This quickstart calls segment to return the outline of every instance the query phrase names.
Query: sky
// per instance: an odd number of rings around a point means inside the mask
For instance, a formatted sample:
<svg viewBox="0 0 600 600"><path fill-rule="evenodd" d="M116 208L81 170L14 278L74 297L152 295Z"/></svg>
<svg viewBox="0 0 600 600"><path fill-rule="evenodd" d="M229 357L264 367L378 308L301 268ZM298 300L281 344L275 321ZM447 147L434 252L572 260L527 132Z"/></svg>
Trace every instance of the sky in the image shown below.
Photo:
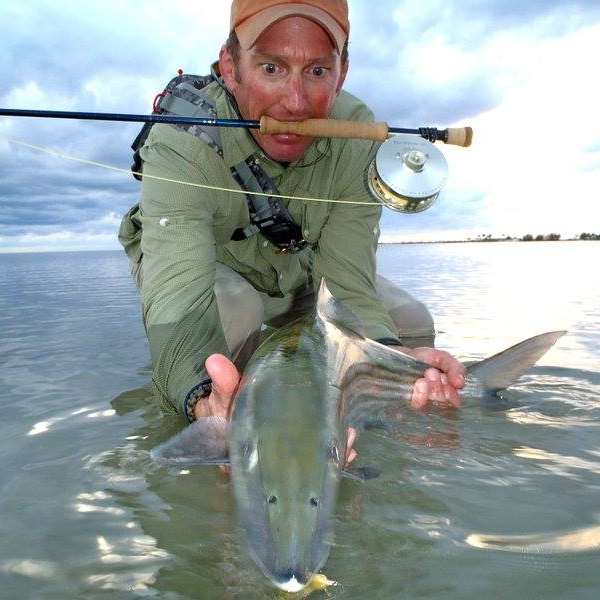
<svg viewBox="0 0 600 600"><path fill-rule="evenodd" d="M345 88L370 105L377 119L399 127L470 125L474 130L473 146L467 149L440 145L451 171L447 185L434 207L418 215L404 215L383 209L381 241L453 240L491 236L560 233L564 239L585 232L600 233L600 97L597 62L600 51L600 0L350 0L350 69ZM173 0L167 4L126 0L117 5L106 1L4 0L0 5L0 108L150 113L153 99L180 67L187 73L206 74L228 32L229 1ZM71 161L8 142L7 137L62 153L127 169L131 163L130 145L140 126L136 124L65 121L0 117L0 252L119 249L116 237L121 215L139 199L139 183L129 175Z"/></svg>

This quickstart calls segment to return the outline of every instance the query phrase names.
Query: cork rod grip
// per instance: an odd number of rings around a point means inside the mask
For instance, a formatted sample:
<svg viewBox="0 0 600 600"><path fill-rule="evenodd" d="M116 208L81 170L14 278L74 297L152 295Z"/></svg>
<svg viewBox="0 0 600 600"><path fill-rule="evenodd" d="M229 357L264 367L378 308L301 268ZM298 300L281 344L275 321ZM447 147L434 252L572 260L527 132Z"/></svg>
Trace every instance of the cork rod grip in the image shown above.
<svg viewBox="0 0 600 600"><path fill-rule="evenodd" d="M260 120L260 133L267 134L290 133L314 137L335 138L346 138L376 140L385 141L388 136L388 127L386 123L360 122L347 121L332 119L310 119L299 122L281 122L267 116L262 116Z"/></svg>
<svg viewBox="0 0 600 600"><path fill-rule="evenodd" d="M448 144L455 145L463 147L468 147L471 145L473 136L473 129L470 127L466 127L462 128L447 128L448 135L447 139L445 143Z"/></svg>

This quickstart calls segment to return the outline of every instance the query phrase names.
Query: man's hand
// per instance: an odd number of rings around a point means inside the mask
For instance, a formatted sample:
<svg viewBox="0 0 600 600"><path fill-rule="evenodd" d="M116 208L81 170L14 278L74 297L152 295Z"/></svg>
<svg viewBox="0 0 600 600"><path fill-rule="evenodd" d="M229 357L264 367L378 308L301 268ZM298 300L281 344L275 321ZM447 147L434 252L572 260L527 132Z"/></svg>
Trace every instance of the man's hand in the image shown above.
<svg viewBox="0 0 600 600"><path fill-rule="evenodd" d="M219 354L213 354L206 359L205 366L207 371L212 380L212 391L208 397L198 402L194 408L194 414L196 418L211 416L215 416L230 419L230 414L231 404L241 378L240 373L232 362L226 356Z"/></svg>
<svg viewBox="0 0 600 600"><path fill-rule="evenodd" d="M466 373L466 367L460 362L447 352L426 347L411 349L402 346L401 351L423 362L430 364L433 367L426 370L423 377L415 381L411 402L411 407L419 409L430 403L443 407L451 407L458 408L461 404L461 400L457 390L464 386Z"/></svg>

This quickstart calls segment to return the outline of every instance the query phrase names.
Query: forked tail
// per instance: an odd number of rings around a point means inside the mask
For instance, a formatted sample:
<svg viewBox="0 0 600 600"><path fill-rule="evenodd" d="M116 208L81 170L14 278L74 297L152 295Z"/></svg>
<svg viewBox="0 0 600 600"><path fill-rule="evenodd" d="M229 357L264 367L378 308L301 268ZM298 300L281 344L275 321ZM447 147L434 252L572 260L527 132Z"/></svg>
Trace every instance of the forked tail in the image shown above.
<svg viewBox="0 0 600 600"><path fill-rule="evenodd" d="M555 331L541 334L523 341L497 354L469 366L468 371L479 383L485 391L493 393L508 387L536 363L555 343L567 331Z"/></svg>

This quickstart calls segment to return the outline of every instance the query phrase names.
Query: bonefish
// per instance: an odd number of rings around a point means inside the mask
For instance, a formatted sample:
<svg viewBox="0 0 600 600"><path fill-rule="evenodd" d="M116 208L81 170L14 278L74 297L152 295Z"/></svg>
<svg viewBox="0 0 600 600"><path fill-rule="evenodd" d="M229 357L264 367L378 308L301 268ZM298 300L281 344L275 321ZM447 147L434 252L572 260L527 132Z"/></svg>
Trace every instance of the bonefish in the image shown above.
<svg viewBox="0 0 600 600"><path fill-rule="evenodd" d="M234 401L230 422L212 417L200 419L170 440L153 450L152 455L159 463L182 466L230 464L232 485L241 524L246 533L254 559L273 583L283 590L294 592L302 590L325 563L332 543L332 526L347 447L348 417L359 402L410 402L413 384L430 366L396 350L364 337L353 313L342 303L334 298L322 280L318 295L315 314L306 316L278 330L260 345L248 363ZM507 387L536 362L565 332L557 331L536 336L487 359L469 366L461 397L466 400L492 394Z"/></svg>

